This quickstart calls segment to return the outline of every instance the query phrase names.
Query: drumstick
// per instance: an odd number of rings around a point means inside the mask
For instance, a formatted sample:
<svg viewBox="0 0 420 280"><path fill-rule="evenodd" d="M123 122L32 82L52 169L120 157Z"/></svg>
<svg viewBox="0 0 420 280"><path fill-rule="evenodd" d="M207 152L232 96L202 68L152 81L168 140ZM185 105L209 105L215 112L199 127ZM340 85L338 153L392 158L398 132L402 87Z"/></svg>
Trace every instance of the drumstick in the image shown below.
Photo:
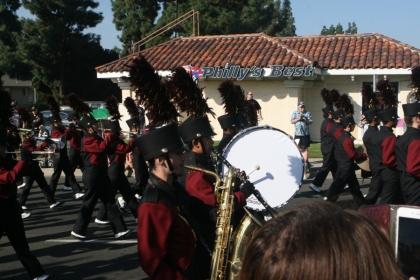
<svg viewBox="0 0 420 280"><path fill-rule="evenodd" d="M255 171L260 169L260 167L258 164L254 166L254 170L252 170L249 174L248 172L247 176L249 179L249 175Z"/></svg>

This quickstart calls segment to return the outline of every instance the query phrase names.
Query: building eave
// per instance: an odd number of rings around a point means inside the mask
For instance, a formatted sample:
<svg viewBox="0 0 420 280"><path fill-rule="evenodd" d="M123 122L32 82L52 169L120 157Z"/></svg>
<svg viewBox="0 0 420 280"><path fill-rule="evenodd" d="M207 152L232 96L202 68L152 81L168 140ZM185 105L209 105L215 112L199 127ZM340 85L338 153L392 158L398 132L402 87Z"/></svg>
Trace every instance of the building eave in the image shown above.
<svg viewBox="0 0 420 280"><path fill-rule="evenodd" d="M331 76L350 75L354 75L352 76L359 75L410 75L411 73L411 68L401 68L397 69L393 68L391 69L322 69L321 71L321 75L326 76Z"/></svg>

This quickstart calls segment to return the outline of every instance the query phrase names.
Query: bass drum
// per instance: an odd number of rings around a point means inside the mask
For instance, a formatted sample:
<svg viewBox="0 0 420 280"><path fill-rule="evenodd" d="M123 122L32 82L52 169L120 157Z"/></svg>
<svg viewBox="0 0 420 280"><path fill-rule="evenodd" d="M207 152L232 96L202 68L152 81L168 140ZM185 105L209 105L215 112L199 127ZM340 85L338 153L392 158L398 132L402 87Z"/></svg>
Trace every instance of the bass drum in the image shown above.
<svg viewBox="0 0 420 280"><path fill-rule="evenodd" d="M288 203L297 193L301 187L304 170L304 162L300 150L293 139L289 135L282 131L273 127L267 126L258 126L245 129L236 135L229 143L223 151L223 155L231 165L237 168L250 174L249 181L253 183L267 201L270 206L276 209L280 208ZM254 210L265 210L265 208L252 194L247 200L247 207ZM227 166L222 165L222 170L224 174L227 170ZM251 173L255 168L257 164L261 168Z"/></svg>

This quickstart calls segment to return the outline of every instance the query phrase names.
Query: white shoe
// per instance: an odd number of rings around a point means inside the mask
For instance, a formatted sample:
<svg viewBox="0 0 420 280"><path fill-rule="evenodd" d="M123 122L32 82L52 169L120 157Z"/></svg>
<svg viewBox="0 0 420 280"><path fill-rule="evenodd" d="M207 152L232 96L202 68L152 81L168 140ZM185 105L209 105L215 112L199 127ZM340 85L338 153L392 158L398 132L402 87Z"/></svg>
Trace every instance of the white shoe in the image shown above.
<svg viewBox="0 0 420 280"><path fill-rule="evenodd" d="M103 225L105 224L109 224L111 222L107 221L103 221L96 218L95 221L95 223Z"/></svg>
<svg viewBox="0 0 420 280"><path fill-rule="evenodd" d="M366 195L362 195L365 197L369 194L364 194Z"/></svg>
<svg viewBox="0 0 420 280"><path fill-rule="evenodd" d="M76 193L75 195L75 199L78 200L82 198L87 194L84 193Z"/></svg>
<svg viewBox="0 0 420 280"><path fill-rule="evenodd" d="M39 276L33 279L36 280L45 280L52 279L52 275L42 274L44 275Z"/></svg>
<svg viewBox="0 0 420 280"><path fill-rule="evenodd" d="M326 197L324 197L324 201L325 201L329 198Z"/></svg>
<svg viewBox="0 0 420 280"><path fill-rule="evenodd" d="M312 183L310 183L309 187L314 191L317 193L319 193L322 191L318 188L320 187L318 187Z"/></svg>
<svg viewBox="0 0 420 280"><path fill-rule="evenodd" d="M126 203L124 199L122 198L124 197L118 197L118 201L120 208L124 209L126 205Z"/></svg>
<svg viewBox="0 0 420 280"><path fill-rule="evenodd" d="M23 219L25 219L30 217L31 215L31 213L21 213L22 220Z"/></svg>
<svg viewBox="0 0 420 280"><path fill-rule="evenodd" d="M24 210L25 210L29 209L25 206L22 206L23 211Z"/></svg>
<svg viewBox="0 0 420 280"><path fill-rule="evenodd" d="M55 208L63 204L65 202L56 201L58 202L54 202L56 203L50 205L51 210L53 208Z"/></svg>
<svg viewBox="0 0 420 280"><path fill-rule="evenodd" d="M18 189L21 189L25 187L26 185L26 183L24 183L20 185L19 184Z"/></svg>
<svg viewBox="0 0 420 280"><path fill-rule="evenodd" d="M131 231L133 230L129 229L126 231L115 234L115 238L117 239L121 239L126 236L130 233L131 233Z"/></svg>
<svg viewBox="0 0 420 280"><path fill-rule="evenodd" d="M349 188L349 186L350 185L346 184L343 190L345 190Z"/></svg>
<svg viewBox="0 0 420 280"><path fill-rule="evenodd" d="M309 174L308 173L304 173L303 178L304 180L305 178L305 180L309 178Z"/></svg>
<svg viewBox="0 0 420 280"><path fill-rule="evenodd" d="M63 190L68 191L72 191L72 188L69 186L65 186L64 185Z"/></svg>
<svg viewBox="0 0 420 280"><path fill-rule="evenodd" d="M141 198L142 197L138 194L135 194L135 196L139 201Z"/></svg>
<svg viewBox="0 0 420 280"><path fill-rule="evenodd" d="M87 237L76 233L73 231L71 231L71 235L77 238L82 239L86 239Z"/></svg>

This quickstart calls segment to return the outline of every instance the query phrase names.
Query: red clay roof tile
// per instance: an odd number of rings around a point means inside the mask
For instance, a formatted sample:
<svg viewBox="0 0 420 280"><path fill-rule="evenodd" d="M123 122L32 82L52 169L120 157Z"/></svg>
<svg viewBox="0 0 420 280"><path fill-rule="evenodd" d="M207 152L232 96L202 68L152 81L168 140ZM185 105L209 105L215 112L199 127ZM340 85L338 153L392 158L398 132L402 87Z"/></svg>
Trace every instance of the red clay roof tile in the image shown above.
<svg viewBox="0 0 420 280"><path fill-rule="evenodd" d="M190 64L197 67L212 66L224 67L230 55L232 65L240 65L244 67L269 67L269 65L283 65L287 67L313 65L326 69L358 69L381 68L409 68L419 65L419 56L420 50L409 45L377 33L346 35L326 35L283 37L272 37L259 32L255 34L223 35L213 36L186 37L176 38L162 44L140 51L156 70L171 70L176 67ZM97 73L116 72L121 72L129 70L127 66L139 53L135 53L115 61L96 67Z"/></svg>

